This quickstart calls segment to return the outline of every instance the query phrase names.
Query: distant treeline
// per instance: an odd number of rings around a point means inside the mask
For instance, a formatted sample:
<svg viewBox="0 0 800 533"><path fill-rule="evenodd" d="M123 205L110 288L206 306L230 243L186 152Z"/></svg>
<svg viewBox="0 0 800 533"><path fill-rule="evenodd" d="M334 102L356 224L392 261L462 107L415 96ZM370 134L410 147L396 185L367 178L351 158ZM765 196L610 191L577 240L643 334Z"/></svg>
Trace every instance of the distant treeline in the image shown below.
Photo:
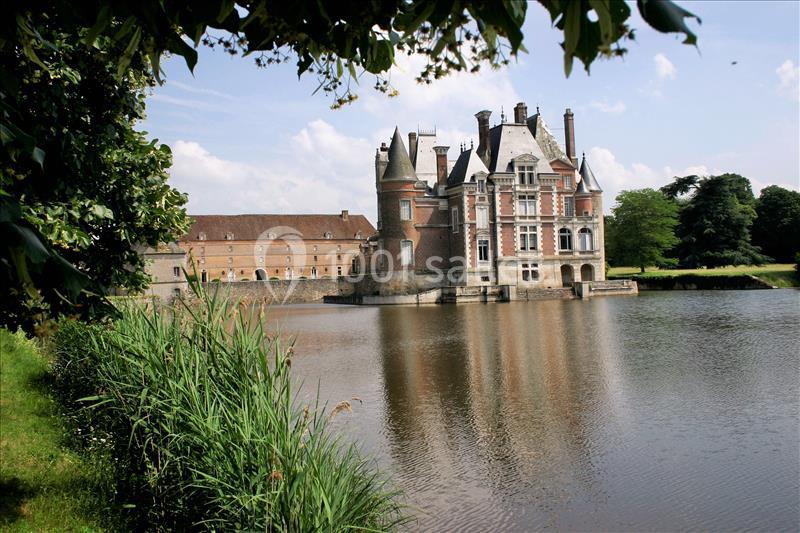
<svg viewBox="0 0 800 533"><path fill-rule="evenodd" d="M712 268L730 265L755 265L773 262L796 262L800 253L800 193L774 185L763 188L758 199L754 196L749 179L737 174L728 173L717 176L700 177L695 175L679 177L658 190L650 189L623 191L617 197L611 216L606 217L606 250L608 263L612 266L637 266L643 270L647 266L693 268Z"/></svg>

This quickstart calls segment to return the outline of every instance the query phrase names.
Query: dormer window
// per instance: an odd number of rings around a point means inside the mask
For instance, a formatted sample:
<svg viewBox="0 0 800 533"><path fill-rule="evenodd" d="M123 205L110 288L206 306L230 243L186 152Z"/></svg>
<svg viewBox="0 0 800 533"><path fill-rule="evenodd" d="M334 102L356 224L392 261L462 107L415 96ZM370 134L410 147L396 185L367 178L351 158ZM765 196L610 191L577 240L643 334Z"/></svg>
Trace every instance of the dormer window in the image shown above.
<svg viewBox="0 0 800 533"><path fill-rule="evenodd" d="M200 232L198 236L198 240L199 240L203 241L207 239L206 233L204 232Z"/></svg>
<svg viewBox="0 0 800 533"><path fill-rule="evenodd" d="M234 234L231 232L226 232L225 235L225 240L234 240Z"/></svg>
<svg viewBox="0 0 800 533"><path fill-rule="evenodd" d="M361 240L362 238L362 231L361 233L360 231L356 233L355 237L357 240Z"/></svg>
<svg viewBox="0 0 800 533"><path fill-rule="evenodd" d="M527 185L525 184L533 185L535 182L535 165L522 165L517 165L516 167L518 179L518 183L521 185Z"/></svg>
<svg viewBox="0 0 800 533"><path fill-rule="evenodd" d="M486 192L486 181L482 179L478 179L480 180L477 180L477 187L478 193L482 194Z"/></svg>
<svg viewBox="0 0 800 533"><path fill-rule="evenodd" d="M332 237L332 233L330 232L325 232L324 234L324 238L327 239L331 239Z"/></svg>

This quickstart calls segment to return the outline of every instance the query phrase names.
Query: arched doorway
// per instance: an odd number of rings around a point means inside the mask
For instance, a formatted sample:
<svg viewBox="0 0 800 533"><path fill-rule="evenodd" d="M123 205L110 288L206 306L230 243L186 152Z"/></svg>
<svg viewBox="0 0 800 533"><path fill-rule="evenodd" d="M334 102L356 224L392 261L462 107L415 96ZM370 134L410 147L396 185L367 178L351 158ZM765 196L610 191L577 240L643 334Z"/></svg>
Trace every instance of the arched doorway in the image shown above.
<svg viewBox="0 0 800 533"><path fill-rule="evenodd" d="M585 282L588 281L594 281L594 270L591 264L585 264L581 266L580 275L581 273L581 281Z"/></svg>
<svg viewBox="0 0 800 533"><path fill-rule="evenodd" d="M259 268L255 270L255 277L257 281L263 281L267 280L267 275L265 270L263 269Z"/></svg>
<svg viewBox="0 0 800 533"><path fill-rule="evenodd" d="M572 265L561 265L561 271L562 285L565 287L572 286L574 279L574 271Z"/></svg>

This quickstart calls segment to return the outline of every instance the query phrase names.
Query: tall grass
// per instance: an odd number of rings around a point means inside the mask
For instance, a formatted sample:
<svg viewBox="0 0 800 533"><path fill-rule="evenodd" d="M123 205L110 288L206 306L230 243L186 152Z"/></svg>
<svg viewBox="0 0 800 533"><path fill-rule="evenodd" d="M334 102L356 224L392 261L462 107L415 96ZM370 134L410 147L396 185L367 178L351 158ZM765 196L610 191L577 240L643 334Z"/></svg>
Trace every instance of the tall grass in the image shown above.
<svg viewBox="0 0 800 533"><path fill-rule="evenodd" d="M329 431L327 416L319 405L301 405L290 373L292 348L266 332L258 310L207 294L195 283L196 304L161 310L125 302L120 304L122 317L109 328L65 323L55 337L62 387L86 395L93 406L90 424L104 428L114 439L119 454L125 454L120 474L131 476L133 491L146 496L136 500L150 523L165 527L283 531L388 530L405 521L397 496L371 463Z"/></svg>

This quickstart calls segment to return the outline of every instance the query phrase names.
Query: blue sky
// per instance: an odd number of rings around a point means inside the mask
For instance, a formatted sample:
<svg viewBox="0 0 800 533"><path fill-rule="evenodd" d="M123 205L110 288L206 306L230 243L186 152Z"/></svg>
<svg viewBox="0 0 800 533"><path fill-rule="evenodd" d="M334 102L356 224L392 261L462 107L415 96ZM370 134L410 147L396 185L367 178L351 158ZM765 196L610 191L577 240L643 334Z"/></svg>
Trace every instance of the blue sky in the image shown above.
<svg viewBox="0 0 800 533"><path fill-rule="evenodd" d="M314 78L297 79L293 65L257 69L250 58L230 57L218 50L203 49L193 76L179 58L166 61L166 84L152 91L144 130L173 148L172 185L189 194L189 210L191 214L232 213L335 213L344 208L375 220L374 150L398 125L403 133L436 127L441 143L450 145L450 159L456 158L459 143L478 138L475 111L491 109L492 123L499 122L501 106L510 117L517 101L525 101L532 114L537 105L561 142L564 107L574 110L577 150L585 153L606 194L607 209L620 190L664 185L673 175L737 172L750 178L756 191L772 183L798 190L800 170L800 92L798 88L800 57L800 4L793 2L678 2L701 17L704 24L689 23L699 36L699 48L683 45L678 36L655 33L635 14L630 24L638 31L624 59L595 61L588 76L577 62L570 78L564 78L559 33L551 29L548 14L538 3L530 4L524 30L527 53L503 70L453 76L425 87L413 82L419 63L402 57L392 75L392 83L401 93L393 99L372 90L373 78L363 78L357 102L340 110L329 110L330 99L321 93L311 96L317 84Z"/></svg>

